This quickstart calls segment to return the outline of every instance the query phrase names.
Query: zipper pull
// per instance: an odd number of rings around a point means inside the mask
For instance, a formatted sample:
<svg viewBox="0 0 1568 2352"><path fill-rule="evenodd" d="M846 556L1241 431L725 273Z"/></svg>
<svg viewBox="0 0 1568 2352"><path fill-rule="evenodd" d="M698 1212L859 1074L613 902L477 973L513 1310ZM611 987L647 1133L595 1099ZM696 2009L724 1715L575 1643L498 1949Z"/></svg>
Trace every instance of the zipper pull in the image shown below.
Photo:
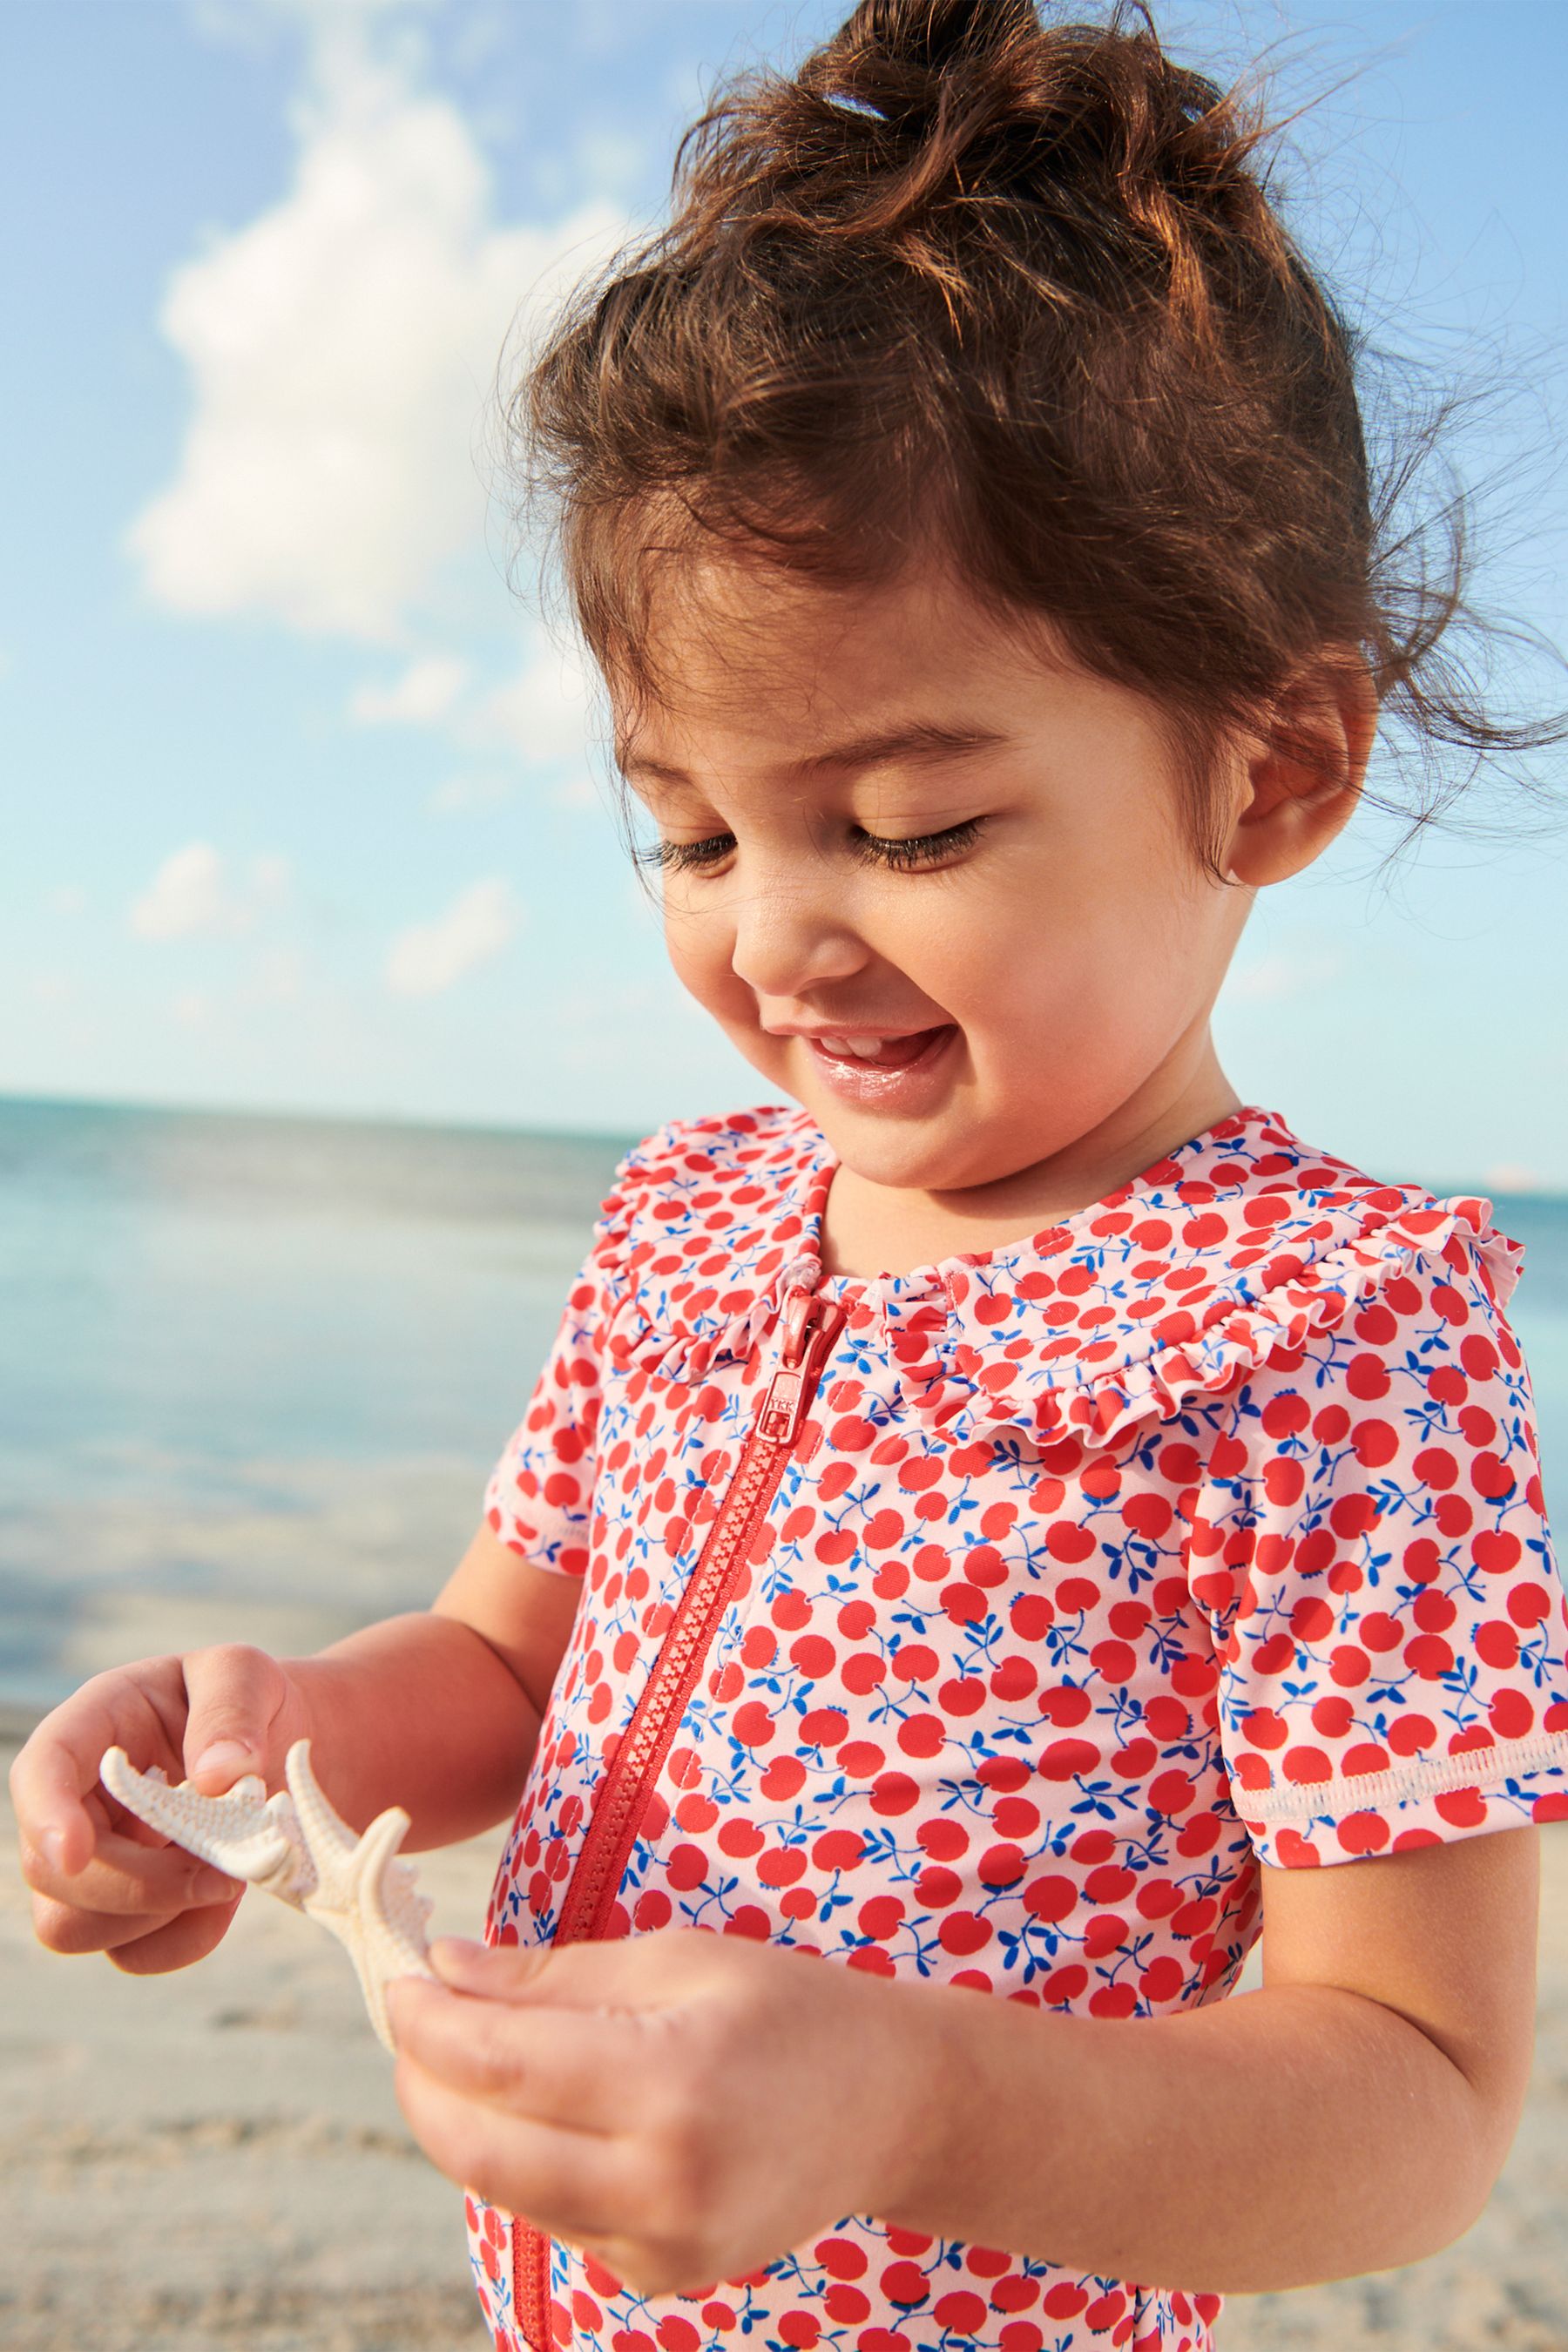
<svg viewBox="0 0 1568 2352"><path fill-rule="evenodd" d="M828 1350L835 1327L828 1303L804 1290L792 1291L785 1306L782 1358L759 1407L754 1424L757 1433L773 1444L790 1444L798 1433L809 1384Z"/></svg>

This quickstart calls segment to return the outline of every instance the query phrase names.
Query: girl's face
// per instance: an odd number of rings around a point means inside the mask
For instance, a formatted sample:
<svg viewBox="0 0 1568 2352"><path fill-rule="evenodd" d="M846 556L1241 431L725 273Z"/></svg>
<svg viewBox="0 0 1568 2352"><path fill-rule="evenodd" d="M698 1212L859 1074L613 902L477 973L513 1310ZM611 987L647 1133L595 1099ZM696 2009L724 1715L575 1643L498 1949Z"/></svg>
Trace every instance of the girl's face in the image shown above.
<svg viewBox="0 0 1568 2352"><path fill-rule="evenodd" d="M870 1183L924 1193L970 1192L1057 1160L1099 1129L1126 1143L1194 1103L1198 1130L1236 1103L1212 1058L1207 1015L1244 920L1249 894L1205 877L1182 835L1172 766L1148 700L1046 651L1028 653L952 583L925 573L878 591L840 591L734 567L707 574L656 649L669 683L664 702L621 722L620 765L661 835L667 942L678 976L767 1081L809 1110L842 1165Z"/></svg>

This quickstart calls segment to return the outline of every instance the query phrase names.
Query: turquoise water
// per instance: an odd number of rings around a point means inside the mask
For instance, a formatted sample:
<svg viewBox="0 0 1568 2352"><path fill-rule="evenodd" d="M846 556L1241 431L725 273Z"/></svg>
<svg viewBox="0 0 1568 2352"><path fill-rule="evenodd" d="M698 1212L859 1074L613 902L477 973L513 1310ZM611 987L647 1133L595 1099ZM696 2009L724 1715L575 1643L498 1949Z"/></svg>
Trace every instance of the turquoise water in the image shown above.
<svg viewBox="0 0 1568 2352"><path fill-rule="evenodd" d="M102 1664L217 1639L248 1639L282 1652L314 1646L370 1618L426 1604L472 1536L488 1471L521 1412L624 1138L547 1137L0 1100L0 1702L47 1705ZM1568 1201L1510 1195L1497 1219L1530 1252L1512 1315L1537 1382L1548 1495L1568 1496Z"/></svg>

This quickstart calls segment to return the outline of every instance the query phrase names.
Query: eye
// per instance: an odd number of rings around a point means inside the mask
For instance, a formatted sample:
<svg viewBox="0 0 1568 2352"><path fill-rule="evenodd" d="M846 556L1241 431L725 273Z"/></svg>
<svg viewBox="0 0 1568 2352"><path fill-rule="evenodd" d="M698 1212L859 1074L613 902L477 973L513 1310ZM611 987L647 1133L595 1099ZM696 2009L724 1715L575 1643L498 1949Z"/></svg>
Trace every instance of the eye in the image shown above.
<svg viewBox="0 0 1568 2352"><path fill-rule="evenodd" d="M970 847L979 835L984 819L973 819L938 832L912 836L882 838L855 828L854 853L860 861L908 871L937 864ZM665 873L701 871L720 864L735 848L734 835L722 833L691 842L663 839L636 851L637 862Z"/></svg>
<svg viewBox="0 0 1568 2352"><path fill-rule="evenodd" d="M983 820L973 819L939 832L899 838L886 838L860 833L857 844L857 855L867 861L894 867L910 868L935 864L972 845L979 835Z"/></svg>
<svg viewBox="0 0 1568 2352"><path fill-rule="evenodd" d="M661 839L650 845L640 847L635 853L637 863L666 872L699 870L717 863L734 847L733 836L726 832L693 843Z"/></svg>

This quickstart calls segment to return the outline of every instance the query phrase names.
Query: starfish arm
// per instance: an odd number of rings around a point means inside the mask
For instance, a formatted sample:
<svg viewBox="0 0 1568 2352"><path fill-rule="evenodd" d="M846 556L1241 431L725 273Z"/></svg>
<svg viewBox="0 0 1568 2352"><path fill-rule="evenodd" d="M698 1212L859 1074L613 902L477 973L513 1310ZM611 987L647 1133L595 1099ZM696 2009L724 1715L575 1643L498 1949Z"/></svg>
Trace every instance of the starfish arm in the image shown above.
<svg viewBox="0 0 1568 2352"><path fill-rule="evenodd" d="M186 1782L171 1786L161 1769L140 1773L119 1747L110 1748L100 1763L101 1783L128 1811L179 1845L231 1876L259 1885L297 1905L300 1843L290 1834L291 1816L265 1801L265 1783L250 1775L220 1798L204 1796Z"/></svg>

